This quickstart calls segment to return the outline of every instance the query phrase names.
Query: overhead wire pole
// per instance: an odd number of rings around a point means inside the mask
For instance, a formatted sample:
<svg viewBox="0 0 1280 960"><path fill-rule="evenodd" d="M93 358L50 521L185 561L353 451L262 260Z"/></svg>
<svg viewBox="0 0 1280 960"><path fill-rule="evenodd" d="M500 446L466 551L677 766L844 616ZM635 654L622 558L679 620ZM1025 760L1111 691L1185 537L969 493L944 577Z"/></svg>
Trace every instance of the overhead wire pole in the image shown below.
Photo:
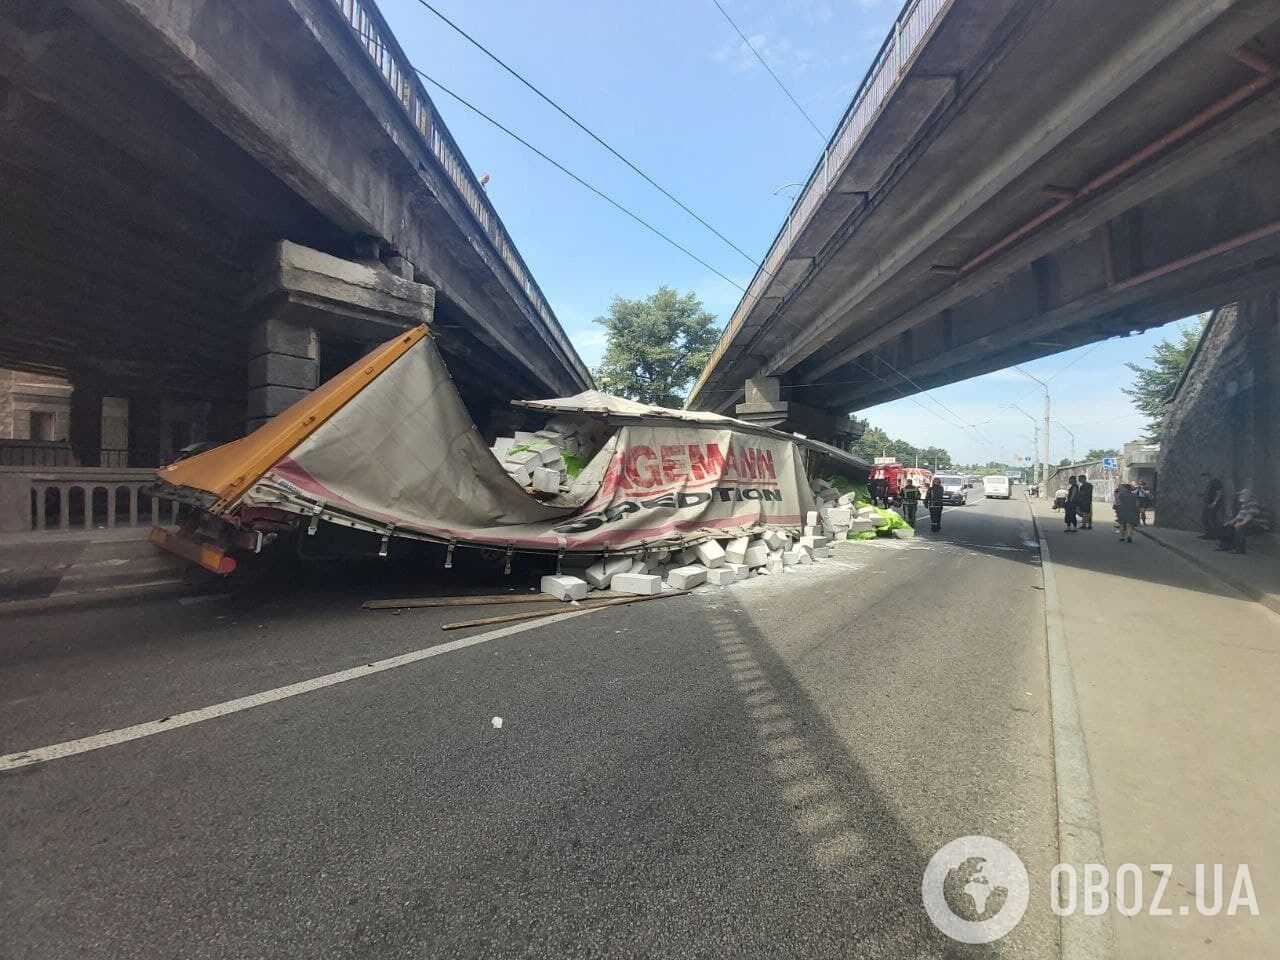
<svg viewBox="0 0 1280 960"><path fill-rule="evenodd" d="M1041 484L1046 486L1049 473L1050 455L1050 396L1047 383L1015 364L1012 369L1020 373L1024 376L1038 383L1044 390L1043 426L1044 434L1044 445L1041 472Z"/></svg>

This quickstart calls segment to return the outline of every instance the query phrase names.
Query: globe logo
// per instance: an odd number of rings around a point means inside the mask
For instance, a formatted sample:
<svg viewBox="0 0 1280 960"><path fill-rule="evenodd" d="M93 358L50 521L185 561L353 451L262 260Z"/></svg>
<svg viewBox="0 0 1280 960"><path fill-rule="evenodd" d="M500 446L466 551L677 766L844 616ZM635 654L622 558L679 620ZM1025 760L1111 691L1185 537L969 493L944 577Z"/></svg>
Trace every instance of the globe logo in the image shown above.
<svg viewBox="0 0 1280 960"><path fill-rule="evenodd" d="M1013 850L1000 841L989 837L975 835L958 838L946 844L935 853L926 867L922 882L922 900L931 921L947 936L959 942L973 944L990 943L1006 935L1019 923L1028 905L1030 886L1025 865Z"/></svg>

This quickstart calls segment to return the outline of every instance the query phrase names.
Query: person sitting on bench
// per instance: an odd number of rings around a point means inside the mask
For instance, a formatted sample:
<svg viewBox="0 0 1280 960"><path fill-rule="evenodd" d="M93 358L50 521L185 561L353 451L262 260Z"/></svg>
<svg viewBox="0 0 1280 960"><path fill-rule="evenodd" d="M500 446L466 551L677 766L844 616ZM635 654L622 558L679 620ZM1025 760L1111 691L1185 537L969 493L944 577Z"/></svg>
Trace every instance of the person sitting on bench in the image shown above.
<svg viewBox="0 0 1280 960"><path fill-rule="evenodd" d="M1240 490L1238 496L1239 507L1236 515L1222 527L1219 538L1220 542L1218 549L1222 551L1231 550L1239 554L1246 554L1246 540L1249 533L1261 532L1267 529L1263 511L1261 506L1247 487Z"/></svg>

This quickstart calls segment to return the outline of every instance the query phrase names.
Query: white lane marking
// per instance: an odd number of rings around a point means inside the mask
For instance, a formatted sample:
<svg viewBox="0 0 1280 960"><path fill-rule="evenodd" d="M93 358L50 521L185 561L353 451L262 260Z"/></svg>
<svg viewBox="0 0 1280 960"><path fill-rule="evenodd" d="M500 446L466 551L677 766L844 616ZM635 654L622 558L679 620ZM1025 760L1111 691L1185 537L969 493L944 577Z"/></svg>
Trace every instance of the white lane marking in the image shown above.
<svg viewBox="0 0 1280 960"><path fill-rule="evenodd" d="M0 772L76 755L170 731L408 665L427 659L591 613L593 608L570 611L421 649L407 653L164 718L48 746L0 756Z"/></svg>

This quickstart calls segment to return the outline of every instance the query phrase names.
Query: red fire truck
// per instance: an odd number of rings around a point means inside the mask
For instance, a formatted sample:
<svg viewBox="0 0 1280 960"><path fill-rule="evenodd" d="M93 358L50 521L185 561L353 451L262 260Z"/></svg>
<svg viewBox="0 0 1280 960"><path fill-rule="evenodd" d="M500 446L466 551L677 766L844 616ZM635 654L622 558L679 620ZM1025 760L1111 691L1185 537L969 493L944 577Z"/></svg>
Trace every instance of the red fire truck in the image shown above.
<svg viewBox="0 0 1280 960"><path fill-rule="evenodd" d="M882 461L878 458L869 474L868 483L871 494L875 494L875 480L884 479L888 482L887 495L890 499L898 499L902 488L909 479L921 492L921 496L931 482L932 476L931 472L925 468L905 466L896 461Z"/></svg>

